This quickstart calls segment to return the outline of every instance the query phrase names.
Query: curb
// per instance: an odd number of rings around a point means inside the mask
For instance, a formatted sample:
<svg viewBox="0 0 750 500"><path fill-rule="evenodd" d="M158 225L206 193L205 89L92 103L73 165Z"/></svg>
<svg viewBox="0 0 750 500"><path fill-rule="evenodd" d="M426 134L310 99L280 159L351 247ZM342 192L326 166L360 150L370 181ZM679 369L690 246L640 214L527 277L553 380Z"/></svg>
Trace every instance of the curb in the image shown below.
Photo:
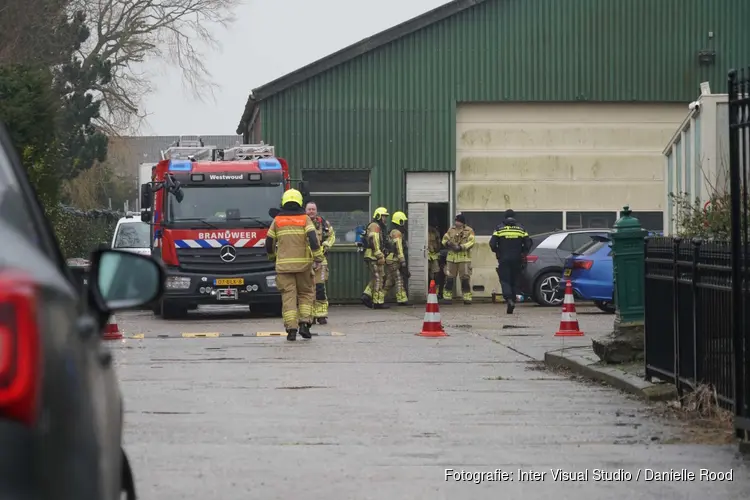
<svg viewBox="0 0 750 500"><path fill-rule="evenodd" d="M545 364L551 367L562 367L587 378L599 381L648 401L666 401L675 399L677 395L676 389L672 384L664 383L652 383L613 367L595 365L588 359L575 353L575 350L580 348L571 347L571 348L562 349L546 352L544 359Z"/></svg>
<svg viewBox="0 0 750 500"><path fill-rule="evenodd" d="M138 340L151 339L162 339L183 338L187 339L198 338L254 338L277 337L286 337L286 332L266 332L244 333L235 333L229 334L216 332L196 333L184 332L186 333L158 334L145 334L143 333L123 335L122 339ZM329 336L345 336L345 333L335 332L313 332L312 336L326 337Z"/></svg>

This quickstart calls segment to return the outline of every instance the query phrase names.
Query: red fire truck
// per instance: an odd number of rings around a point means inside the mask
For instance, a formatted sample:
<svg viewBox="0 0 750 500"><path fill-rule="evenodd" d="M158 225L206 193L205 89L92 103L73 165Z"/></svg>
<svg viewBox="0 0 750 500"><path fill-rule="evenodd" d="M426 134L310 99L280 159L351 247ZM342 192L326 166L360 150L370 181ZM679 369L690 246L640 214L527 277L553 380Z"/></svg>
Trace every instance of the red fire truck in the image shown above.
<svg viewBox="0 0 750 500"><path fill-rule="evenodd" d="M188 310L209 304L246 304L253 310L279 315L281 310L281 297L276 285L274 263L266 258L265 237L274 215L278 210L283 192L291 186L289 167L285 159L276 157L273 145L247 144L225 149L202 145L202 141L189 144L183 142L162 152L162 160L155 166L152 181L141 186L142 220L152 224L152 255L163 262L167 270L166 290L160 302L153 306L154 313L167 319L185 316ZM300 182L298 188L306 194L305 184Z"/></svg>

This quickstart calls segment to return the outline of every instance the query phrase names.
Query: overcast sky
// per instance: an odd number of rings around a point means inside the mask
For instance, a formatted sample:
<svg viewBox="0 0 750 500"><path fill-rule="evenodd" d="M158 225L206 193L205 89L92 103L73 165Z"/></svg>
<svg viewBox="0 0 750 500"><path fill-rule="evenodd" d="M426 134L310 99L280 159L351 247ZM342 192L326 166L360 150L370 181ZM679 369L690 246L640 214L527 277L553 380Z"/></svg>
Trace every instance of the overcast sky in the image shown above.
<svg viewBox="0 0 750 500"><path fill-rule="evenodd" d="M154 81L158 90L145 101L146 110L151 116L138 135L234 135L249 93L253 89L349 45L448 2L448 0L380 0L376 2L361 0L243 0L244 4L236 9L237 20L228 30L215 33L222 46L216 53L209 53L207 66L220 86L216 93L215 101L200 102L183 90L178 69Z"/></svg>

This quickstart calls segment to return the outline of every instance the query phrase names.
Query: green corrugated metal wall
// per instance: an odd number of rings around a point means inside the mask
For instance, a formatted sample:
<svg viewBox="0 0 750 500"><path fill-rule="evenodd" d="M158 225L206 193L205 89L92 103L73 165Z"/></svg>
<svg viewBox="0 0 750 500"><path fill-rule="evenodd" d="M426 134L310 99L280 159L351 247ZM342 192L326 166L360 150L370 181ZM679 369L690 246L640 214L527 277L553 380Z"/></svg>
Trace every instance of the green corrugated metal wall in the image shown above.
<svg viewBox="0 0 750 500"><path fill-rule="evenodd" d="M357 302L369 279L366 266L363 261L362 254L350 248L345 247L341 248L333 247L329 253L327 258L329 263L330 273L330 278L327 289L328 296L330 303L338 303Z"/></svg>
<svg viewBox="0 0 750 500"><path fill-rule="evenodd" d="M709 80L714 92L724 92L727 69L750 63L750 0L488 0L483 3L326 72L262 101L260 118L262 138L289 160L298 177L300 168L372 168L372 206L403 207L404 171L451 171L455 169L455 102L475 101L692 101L699 93L699 82ZM697 51L712 48L717 54L714 66L702 67L697 63ZM353 285L335 282L330 287L337 295ZM333 275L344 275L333 267Z"/></svg>

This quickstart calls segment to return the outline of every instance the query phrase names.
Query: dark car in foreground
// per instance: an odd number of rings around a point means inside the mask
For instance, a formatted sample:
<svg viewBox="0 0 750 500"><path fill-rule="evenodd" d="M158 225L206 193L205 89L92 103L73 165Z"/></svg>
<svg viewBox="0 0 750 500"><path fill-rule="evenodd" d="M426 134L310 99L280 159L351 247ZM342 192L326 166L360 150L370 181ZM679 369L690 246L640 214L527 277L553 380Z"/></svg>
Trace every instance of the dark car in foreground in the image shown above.
<svg viewBox="0 0 750 500"><path fill-rule="evenodd" d="M114 369L112 352L101 336L112 311L134 308L157 298L163 292L164 270L158 263L148 257L115 250L97 250L90 257L87 284L69 268L60 251L50 225L4 128L0 122L0 232L4 248L0 255L0 498L18 500L120 500L124 491L129 499L135 498L133 475L122 445L123 413L122 398Z"/></svg>
<svg viewBox="0 0 750 500"><path fill-rule="evenodd" d="M605 236L609 233L609 229L580 229L560 231L532 235L532 249L526 259L527 264L522 276L522 289L525 295L530 296L535 303L544 306L556 306L562 304L562 298L558 296L557 291L566 259L577 249L590 242L592 236Z"/></svg>

